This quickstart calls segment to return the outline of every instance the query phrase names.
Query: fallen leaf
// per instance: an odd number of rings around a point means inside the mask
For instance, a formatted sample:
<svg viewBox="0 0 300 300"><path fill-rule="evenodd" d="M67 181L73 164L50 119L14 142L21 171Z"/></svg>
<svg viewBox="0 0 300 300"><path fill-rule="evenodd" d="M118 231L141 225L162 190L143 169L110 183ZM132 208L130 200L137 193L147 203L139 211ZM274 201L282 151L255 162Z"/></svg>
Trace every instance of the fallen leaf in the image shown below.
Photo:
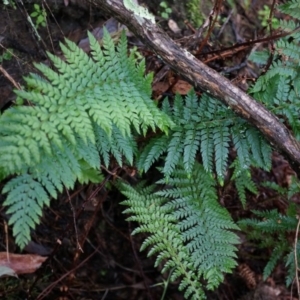
<svg viewBox="0 0 300 300"><path fill-rule="evenodd" d="M158 82L154 84L153 84L152 88L153 92L153 96L155 100L156 99L159 97L169 89L170 85L168 83L164 82Z"/></svg>
<svg viewBox="0 0 300 300"><path fill-rule="evenodd" d="M168 22L168 25L171 30L175 33L179 33L181 30L178 26L176 22L174 20L170 19Z"/></svg>
<svg viewBox="0 0 300 300"><path fill-rule="evenodd" d="M173 86L172 91L173 93L177 93L181 95L185 95L189 92L192 87L192 85L191 85L187 82L182 80L178 80L176 84Z"/></svg>
<svg viewBox="0 0 300 300"><path fill-rule="evenodd" d="M8 268L7 271L16 274L27 274L35 272L47 258L48 257L43 257L38 255L30 254L17 254L2 252L0 252L0 267L4 267ZM9 268L11 271L8 270Z"/></svg>

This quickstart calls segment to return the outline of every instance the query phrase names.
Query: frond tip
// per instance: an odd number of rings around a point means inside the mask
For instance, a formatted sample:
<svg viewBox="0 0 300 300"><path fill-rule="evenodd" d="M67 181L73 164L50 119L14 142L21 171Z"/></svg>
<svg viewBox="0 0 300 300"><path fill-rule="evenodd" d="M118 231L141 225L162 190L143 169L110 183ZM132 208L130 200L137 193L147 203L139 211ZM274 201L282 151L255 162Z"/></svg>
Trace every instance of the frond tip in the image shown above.
<svg viewBox="0 0 300 300"><path fill-rule="evenodd" d="M9 193L3 205L9 207L6 214L13 214L9 221L9 225L13 225L13 234L16 239L16 243L22 248L24 248L30 239L30 230L35 228L36 224L38 224L41 216L42 216L42 209L44 205L49 205L49 197L42 185L28 174L24 174L17 177L7 183L3 189L2 193Z"/></svg>

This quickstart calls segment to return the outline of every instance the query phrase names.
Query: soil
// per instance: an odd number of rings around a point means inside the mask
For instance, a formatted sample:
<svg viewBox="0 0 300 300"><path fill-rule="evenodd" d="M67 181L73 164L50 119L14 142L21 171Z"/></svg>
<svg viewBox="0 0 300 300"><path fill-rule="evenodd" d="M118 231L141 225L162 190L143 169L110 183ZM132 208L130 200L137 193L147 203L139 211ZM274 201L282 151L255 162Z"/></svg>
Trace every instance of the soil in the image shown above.
<svg viewBox="0 0 300 300"><path fill-rule="evenodd" d="M161 275L160 271L161 267L154 268L154 258L148 258L146 252L138 252L145 235L130 236L136 225L126 221L120 204L123 198L116 190L109 191L99 185L91 184L86 186L77 185L74 191L67 191L51 202L51 208L45 208L41 223L32 234L32 240L23 253L31 253L49 257L44 264L32 274L1 278L0 285L0 299L161 299L162 294L166 291L165 299L183 300L182 294L177 290L178 282L169 283L167 274ZM64 1L70 5L65 6L62 1L51 1L45 8L47 12L47 27L39 26L36 34L26 17L34 11L33 3L22 5L20 0L14 8L0 4L0 55L9 54L9 59L3 59L1 64L0 83L0 110L4 111L14 104L16 97L13 90L25 84L22 78L31 72L35 72L34 62L48 63L46 53L48 51L60 56L59 44L65 37L79 44L87 37L87 31L102 26L108 17L83 5L77 6L79 1ZM226 74L243 89L247 89L249 83L248 79L258 75L259 70L243 63L249 52L248 48L235 54L231 53L221 58L216 59L202 53L255 38L257 34L265 34L257 13L265 5L271 5L271 1L239 1L225 1L220 14L220 20L198 57L207 62L210 66ZM279 265L266 283L262 279L262 272L271 250L266 253L246 241L245 236L241 234L242 243L239 249L238 258L239 267L234 270L233 274L226 275L224 282L216 291L208 292L207 299L293 299L292 294L296 294L294 289L287 289L284 284L285 270L283 265ZM155 79L158 84L153 86L153 97L159 101L163 96L176 92L185 93L187 85L168 69L164 69L161 61L131 36L130 45L138 45L141 54L145 56L148 70L154 71ZM221 202L230 210L235 220L250 215L250 209L271 208L284 209L280 200L266 204L268 197L272 196L268 190L261 188L258 195L248 195L247 210L243 209L232 186L226 186L219 190ZM159 1L149 1L148 6L158 19L161 25L174 39L188 47L189 38L193 33L193 24L185 21L188 15L180 1L167 1L172 11L171 17L180 28L180 32L174 32L166 20L160 17ZM264 180L272 180L284 186L290 179L291 171L286 161L279 154L274 154L272 172L266 173L259 170L253 170L254 181L259 183ZM19 252L14 242L11 230L6 231L7 216L2 208L0 221L3 240L0 245L2 251ZM207 16L213 6L202 0L202 7ZM117 175L124 178L129 178L130 170L123 168ZM108 171L105 179L114 181L114 176ZM191 51L197 52L197 47L191 47ZM97 194L87 201L95 190ZM156 172L150 174L155 181Z"/></svg>

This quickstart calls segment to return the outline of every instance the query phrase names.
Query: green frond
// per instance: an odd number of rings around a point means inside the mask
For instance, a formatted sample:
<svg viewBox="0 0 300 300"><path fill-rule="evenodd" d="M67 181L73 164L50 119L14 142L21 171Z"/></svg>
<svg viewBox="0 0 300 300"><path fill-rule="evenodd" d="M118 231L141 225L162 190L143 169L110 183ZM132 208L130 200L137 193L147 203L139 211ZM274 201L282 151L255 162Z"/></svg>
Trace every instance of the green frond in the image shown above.
<svg viewBox="0 0 300 300"><path fill-rule="evenodd" d="M124 156L127 160L130 165L132 165L134 156L135 155L137 150L137 146L135 141L132 136L123 136L119 129L117 127L113 127L112 136L111 134L111 139L106 140L109 144L111 153L112 153L118 162L118 163L121 167L122 163L122 156Z"/></svg>
<svg viewBox="0 0 300 300"><path fill-rule="evenodd" d="M202 158L203 165L205 169L205 170L209 172L213 170L213 153L214 155L213 134L211 128L207 127L208 128L204 128L201 132L201 142L200 146Z"/></svg>
<svg viewBox="0 0 300 300"><path fill-rule="evenodd" d="M280 10L280 11L293 17L297 19L300 19L300 5L298 0L290 0L286 2L288 3L282 4L277 8Z"/></svg>
<svg viewBox="0 0 300 300"><path fill-rule="evenodd" d="M189 175L192 171L193 167L196 156L196 154L198 151L200 147L201 136L201 132L193 129L188 129L185 133L184 147L183 160L184 165L187 172Z"/></svg>
<svg viewBox="0 0 300 300"><path fill-rule="evenodd" d="M281 259L283 255L284 254L285 254L288 249L289 251L289 246L286 240L279 240L276 246L273 250L270 258L267 264L264 269L263 274L263 279L266 280L271 274L274 270L280 258Z"/></svg>
<svg viewBox="0 0 300 300"><path fill-rule="evenodd" d="M252 159L251 161L254 166L259 167L267 171L271 170L271 156L272 150L270 146L266 141L256 129L252 127L249 127L246 131L246 137L248 141L248 143L251 149Z"/></svg>
<svg viewBox="0 0 300 300"><path fill-rule="evenodd" d="M221 179L224 178L225 172L226 170L229 151L230 133L228 127L216 127L213 132L213 136L215 152L215 159L217 176Z"/></svg>
<svg viewBox="0 0 300 300"><path fill-rule="evenodd" d="M169 145L168 146L168 152L165 161L164 169L163 172L168 176L172 173L179 162L181 157L181 155L183 152L183 145L185 137L185 131L180 128L178 128L178 130L173 133L172 133Z"/></svg>
<svg viewBox="0 0 300 300"><path fill-rule="evenodd" d="M172 186L173 188L162 190L156 194L171 199L165 206L173 211L173 213L178 221L178 225L181 231L188 250L191 256L194 267L198 269L207 281L210 288L215 288L222 282L220 273L231 272L232 268L236 265L235 258L236 247L234 245L238 243L238 237L229 230L238 230L227 211L218 204L216 191L214 187L215 183L214 179L207 173L202 166L195 164L191 178L187 178L186 173L183 169L175 171L168 181L162 180L161 182ZM220 281L215 281L217 269L218 271ZM215 272L207 273L203 270L213 270L215 267Z"/></svg>
<svg viewBox="0 0 300 300"><path fill-rule="evenodd" d="M259 241L259 247L263 248L267 247L273 249L272 253L268 262L264 269L263 276L265 280L270 275L281 258L287 254L293 246L290 242L287 236L290 235L290 231L295 231L298 223L297 214L297 210L294 203L290 203L285 216L276 210L264 211L253 211L255 218L249 219L243 219L238 222L239 226L247 233L248 239ZM291 284L290 279L294 277L295 266L294 257L290 253L286 258L286 265L288 269L287 283ZM281 194L287 194L287 190L281 189L280 187L273 184L266 184L270 187L272 187Z"/></svg>
<svg viewBox="0 0 300 300"><path fill-rule="evenodd" d="M180 161L183 161L183 166L189 177L190 175L198 154L201 154L202 162L205 169L209 172L216 171L220 183L222 183L226 172L230 145L231 140L234 143L241 166L246 170L253 164L269 170L271 163L271 148L262 138L260 133L242 120L233 115L233 112L205 93L199 100L193 88L184 99L179 95L175 96L173 105L167 100L163 100L162 109L167 115L171 117L176 126L171 127L168 136L162 135L157 136L150 140L142 150L137 163L139 170L146 171L150 168L153 163L166 153L165 162L163 169L164 176L169 177L178 166ZM254 190L253 185L248 181L249 189Z"/></svg>
<svg viewBox="0 0 300 300"><path fill-rule="evenodd" d="M286 262L285 266L286 266L288 273L286 277L286 285L289 286L294 282L295 278L296 272L298 272L300 257L300 243L298 240L296 249L293 247L292 248L286 256L285 260ZM295 251L296 251L297 259L298 265L296 264L295 257Z"/></svg>
<svg viewBox="0 0 300 300"><path fill-rule="evenodd" d="M214 289L223 281L223 274L230 272L236 265L235 259L236 245L239 238L231 231L240 229L232 221L228 212L218 203L214 180L199 164L195 164L189 178L183 166L177 168L168 179L163 179L159 183L167 187L153 194L154 185L147 192L124 184L119 185L120 190L128 199L121 203L129 207L124 212L131 214L129 220L139 222L139 226L133 233L147 232L151 235L143 243L141 249L150 248L149 255L157 254L156 265L164 263L163 271L174 269L171 279L183 278L180 285L183 289L196 283L193 281L201 277L207 281L207 288ZM186 289L186 295L196 294L194 290Z"/></svg>
<svg viewBox="0 0 300 300"><path fill-rule="evenodd" d="M293 132L298 140L300 137L300 122L298 117L300 110L300 102L299 93L300 89L299 78L300 68L299 64L300 58L299 44L300 40L300 34L298 30L292 34L277 41L275 45L274 59L270 68L264 75L260 76L251 90L252 95L264 104L284 122L288 124L292 128ZM298 1L288 1L287 3L279 6L281 11L299 19L300 15L297 10L299 10L299 5ZM294 30L299 26L293 21L281 21L280 26L286 30Z"/></svg>
<svg viewBox="0 0 300 300"><path fill-rule="evenodd" d="M257 188L255 184L252 179L250 170L242 167L239 160L237 159L232 163L231 168L234 168L234 172L231 179L235 181L235 184L239 197L244 208L246 207L246 192L247 190L253 193L253 194L257 194L258 192Z"/></svg>
<svg viewBox="0 0 300 300"><path fill-rule="evenodd" d="M5 206L9 207L7 210L7 214L11 214L11 217L9 221L9 225L13 225L13 234L16 239L16 243L22 248L24 248L30 239L30 230L35 228L36 224L38 224L42 215L42 209L44 205L49 206L49 197L42 185L28 174L23 174L9 181L3 188L2 193L8 193L7 197L3 204Z"/></svg>
<svg viewBox="0 0 300 300"><path fill-rule="evenodd" d="M179 229L176 223L176 219L169 208L163 205L168 199L152 193L154 186L135 189L128 185L122 183L118 185L121 191L128 199L121 203L128 207L124 212L132 215L128 220L139 222L140 226L132 234L143 232L150 233L150 236L146 239L142 245L141 250L150 247L149 255L157 254L156 267L159 263L164 262L163 272L174 268L171 278L173 280L180 277L183 278L179 288L181 290L185 290L186 296L192 299L204 299L205 295L198 279L195 275L195 271L190 262L188 252L185 246Z"/></svg>
<svg viewBox="0 0 300 300"><path fill-rule="evenodd" d="M247 125L242 123L242 121L239 123L231 129L231 134L235 149L236 149L237 153L237 158L242 169L248 169L250 165L251 161L251 156L250 151L251 149L246 136Z"/></svg>
<svg viewBox="0 0 300 300"><path fill-rule="evenodd" d="M124 32L117 47L105 28L102 49L93 36L89 34L92 52L90 57L73 42L66 40L61 46L64 60L48 53L49 59L54 66L54 70L43 64L35 64L42 76L32 74L24 80L28 83L28 90L15 91L19 99L28 101L32 105L14 107L5 111L0 117L0 162L1 178L16 174L21 176L25 174L30 177L37 187L41 187L44 192L44 203L48 205L50 197L57 197L57 192L61 192L65 186L69 189L73 188L76 181L83 183L90 181L97 182L103 180L100 172L101 160L108 167L111 154L121 166L124 158L132 166L137 150L137 146L131 131L145 133L150 127L153 131L157 128L166 133L173 123L167 115L159 109L151 98L151 87L152 75L144 76L145 65L143 61L138 63L132 54L128 57L126 36ZM29 228L22 236L20 222L16 212L11 216L12 223L18 222L18 227L20 231L14 230L14 234L23 238L17 238L22 248L29 237ZM30 181L22 183L18 182L21 187L30 191ZM42 206L41 202L38 214L32 213L35 224L38 220ZM3 191L8 192L8 200L14 191L7 188ZM33 229L33 223L22 219L29 227ZM36 195L31 195L33 206ZM10 200L6 204L10 210ZM17 184L13 184L14 188L18 189ZM24 198L17 197L20 201Z"/></svg>
<svg viewBox="0 0 300 300"><path fill-rule="evenodd" d="M147 172L149 169L160 156L165 152L166 152L166 147L170 142L170 135L158 135L158 136L150 140L144 148L137 161L137 166L139 170Z"/></svg>

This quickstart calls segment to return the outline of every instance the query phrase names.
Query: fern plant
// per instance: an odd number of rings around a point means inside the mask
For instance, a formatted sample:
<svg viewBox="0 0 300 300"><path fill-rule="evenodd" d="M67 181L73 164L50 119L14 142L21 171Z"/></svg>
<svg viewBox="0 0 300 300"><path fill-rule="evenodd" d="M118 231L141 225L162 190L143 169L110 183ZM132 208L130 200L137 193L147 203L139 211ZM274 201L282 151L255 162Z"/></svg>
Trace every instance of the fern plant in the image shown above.
<svg viewBox="0 0 300 300"><path fill-rule="evenodd" d="M300 191L300 186L299 181L294 177L289 188L283 188L273 183L265 183L264 186L274 189L281 199L289 203L287 208L285 214L281 213L274 209L265 211L253 210L254 217L252 218L240 220L238 224L242 230L246 232L249 240L258 241L258 246L261 248L268 248L273 249L269 260L264 269L263 275L264 279L268 278L276 266L280 259L284 258L284 260L288 269L286 280L287 285L291 284L295 278L296 270L294 237L298 221L297 209L297 205L291 201L291 198ZM296 255L300 257L300 252L297 245L297 253Z"/></svg>
<svg viewBox="0 0 300 300"><path fill-rule="evenodd" d="M8 195L3 205L8 207L7 213L11 215L9 224L13 225L13 233L19 246L24 247L30 238L30 231L39 221L44 205L49 205L50 196L54 198L65 188L72 189L76 180L82 183L89 181L102 181L100 169L101 160L108 167L111 153L121 166L123 156L132 164L137 147L131 131L145 134L148 128L155 130L156 126L165 133L172 124L169 118L159 110L151 99L151 75L144 76L145 65L143 61L137 65L133 52L128 58L127 51L127 41L124 33L116 48L107 31L105 31L102 50L95 38L90 33L91 58L73 43L67 40L60 46L66 59L65 62L49 53L49 58L55 67L56 71L42 64L35 65L44 77L34 74L24 79L28 85L28 90L15 91L20 100L29 101L27 105L16 106L5 111L0 118L0 176L2 180L14 174L18 176L7 182L2 191Z"/></svg>
<svg viewBox="0 0 300 300"><path fill-rule="evenodd" d="M300 39L300 32L297 30L286 37L278 40L275 45L274 58L269 70L264 75L259 77L255 84L250 91L253 94L254 98L262 102L268 108L285 122L287 122L292 129L298 140L300 137L300 129L299 112L300 102L299 93L300 87L299 83L300 75L299 63L300 57L299 45ZM292 20L287 21L283 20L280 20L280 27L287 31L294 31L299 25L298 20L300 20L299 6L299 1L289 1L285 4L279 6L278 9L282 12L287 14L296 19L298 21Z"/></svg>
<svg viewBox="0 0 300 300"><path fill-rule="evenodd" d="M290 20L280 20L280 26L283 30L292 32L292 34L278 40L275 44L272 63L266 73L260 76L250 91L255 98L260 101L290 127L297 139L300 139L300 125L299 118L300 106L299 87L300 71L299 67L300 55L299 47L300 41L300 34L298 29L300 17L300 2L297 0L291 0L283 4L278 6L279 11L288 15ZM270 275L279 261L283 259L287 268L287 273L286 282L289 286L294 280L298 267L297 263L300 257L299 246L299 241L295 246L295 234L299 218L298 214L299 206L295 203L291 201L292 196L299 193L299 182L295 177L288 189L283 188L273 183L268 183L267 187L271 188L277 192L288 204L287 210L283 213L276 210L264 211L253 210L254 218L241 220L238 223L241 228L247 232L249 239L259 241L259 246L273 249L272 253L263 273L265 279ZM257 63L262 65L267 63L268 55L263 51L252 56L252 60Z"/></svg>

